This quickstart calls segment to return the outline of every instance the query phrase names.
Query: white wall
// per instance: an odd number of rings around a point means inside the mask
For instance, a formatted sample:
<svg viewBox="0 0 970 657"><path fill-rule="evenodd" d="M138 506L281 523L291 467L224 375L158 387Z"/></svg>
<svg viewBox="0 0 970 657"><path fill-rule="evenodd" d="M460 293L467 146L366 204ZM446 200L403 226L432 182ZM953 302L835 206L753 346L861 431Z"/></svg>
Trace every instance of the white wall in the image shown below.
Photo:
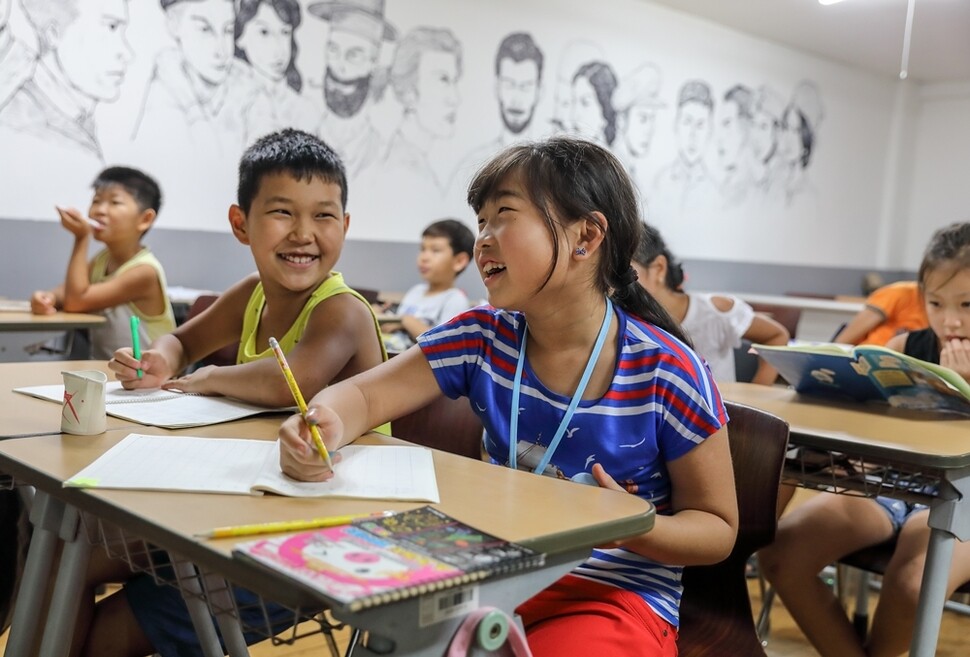
<svg viewBox="0 0 970 657"><path fill-rule="evenodd" d="M445 180L473 148L497 136L500 126L494 88L494 54L499 41L511 31L528 31L547 57L541 95L531 136L550 135L557 74L571 43L593 42L621 79L642 63L651 62L661 71L660 109L646 167L654 175L677 156L673 125L679 88L689 78L708 82L717 101L732 84L773 88L786 103L799 83L810 80L819 90L821 118L815 125L816 142L804 185L789 199L775 187L769 195L750 189L741 203L729 208L719 195L689 194L687 209L666 203L652 186L653 175L643 178L648 219L658 224L675 251L684 258L736 262L870 268L914 268L932 227L967 217L968 188L963 179L970 163L970 94L965 87L919 89L900 95L899 83L762 40L640 0L488 0L390 0L386 15L402 35L415 26L447 27L463 45L463 72L457 87L460 99L454 135L436 141L429 154L432 165ZM155 230L173 228L225 232L225 209L234 197L233 176L237 152L215 153L195 144L175 157L160 155L170 137L162 130L144 145L132 142L131 135L158 52L173 45L156 2L129 2L128 40L135 52L116 101L100 103L95 115L105 163L132 163L158 175L168 198ZM351 239L415 243L424 224L447 213L474 223L458 182L442 190L381 165L381 160L350 180ZM85 207L88 193L84 186L97 169L84 170L27 148L12 148L0 142L0 218L56 221L49 207L55 202ZM305 80L324 59L328 24L306 14L298 35ZM402 108L390 91L367 109L385 144L400 122ZM75 189L53 198L16 178L21 172L62 185L76 178ZM29 42L32 38L22 16L15 15L11 25ZM306 85L306 98L324 112L319 89ZM716 167L716 131L704 157L709 166ZM392 47L384 46L383 61L391 60Z"/></svg>

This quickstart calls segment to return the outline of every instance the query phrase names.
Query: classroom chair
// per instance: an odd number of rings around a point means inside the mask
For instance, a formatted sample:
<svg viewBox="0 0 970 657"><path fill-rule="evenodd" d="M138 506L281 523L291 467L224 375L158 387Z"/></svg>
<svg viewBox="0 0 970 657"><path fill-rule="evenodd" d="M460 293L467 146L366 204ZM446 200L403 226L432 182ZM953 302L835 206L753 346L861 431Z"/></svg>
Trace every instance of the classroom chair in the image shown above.
<svg viewBox="0 0 970 657"><path fill-rule="evenodd" d="M766 656L755 626L747 585L746 568L749 559L757 550L773 541L777 524L776 502L789 435L789 426L785 421L765 411L732 402L725 402L729 417L728 432L739 511L739 525L735 546L726 560L714 565L685 567L683 574L683 592L680 608L680 626L678 648L680 657L701 657L727 655L734 657Z"/></svg>
<svg viewBox="0 0 970 657"><path fill-rule="evenodd" d="M471 408L469 400L465 398L452 399L442 395L429 404L400 418L393 420L391 426L393 435L407 441L478 460L482 459L483 424Z"/></svg>
<svg viewBox="0 0 970 657"><path fill-rule="evenodd" d="M235 365L239 346L238 341L222 348L199 361L195 366L214 365L220 366ZM190 307L186 319L188 321L204 311L218 298L217 295L199 295Z"/></svg>
<svg viewBox="0 0 970 657"><path fill-rule="evenodd" d="M751 303L750 305L756 313L763 313L781 324L788 330L791 339L797 338L797 330L800 319L801 309L793 307L761 303Z"/></svg>

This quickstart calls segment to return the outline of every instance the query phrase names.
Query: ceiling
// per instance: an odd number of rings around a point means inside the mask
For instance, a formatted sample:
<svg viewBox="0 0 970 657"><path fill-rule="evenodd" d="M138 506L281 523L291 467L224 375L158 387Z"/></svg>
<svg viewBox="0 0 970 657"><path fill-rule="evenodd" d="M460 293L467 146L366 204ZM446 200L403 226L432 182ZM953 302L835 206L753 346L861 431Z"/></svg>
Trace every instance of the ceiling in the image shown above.
<svg viewBox="0 0 970 657"><path fill-rule="evenodd" d="M836 5L822 6L815 0L651 0L656 3L756 36L882 75L899 78L908 0L846 0ZM916 81L932 83L970 81L970 0L915 0L908 78Z"/></svg>

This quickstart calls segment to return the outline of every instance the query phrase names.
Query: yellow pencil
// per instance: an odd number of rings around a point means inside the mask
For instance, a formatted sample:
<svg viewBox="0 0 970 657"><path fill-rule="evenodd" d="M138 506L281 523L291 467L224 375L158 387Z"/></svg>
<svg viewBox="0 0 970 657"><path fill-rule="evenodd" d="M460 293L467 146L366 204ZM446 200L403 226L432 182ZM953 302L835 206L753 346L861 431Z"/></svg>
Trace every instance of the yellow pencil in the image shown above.
<svg viewBox="0 0 970 657"><path fill-rule="evenodd" d="M378 512L370 514L353 514L316 518L304 520L282 521L235 526L220 527L207 532L196 534L199 538L213 539L297 531L346 525L360 518L385 516L394 512Z"/></svg>
<svg viewBox="0 0 970 657"><path fill-rule="evenodd" d="M278 342L274 337L269 337L269 343L275 354L282 371L301 414L306 419L307 409L307 405L300 390ZM329 453L324 443L316 425L308 423L311 434L318 452L332 470L333 464Z"/></svg>

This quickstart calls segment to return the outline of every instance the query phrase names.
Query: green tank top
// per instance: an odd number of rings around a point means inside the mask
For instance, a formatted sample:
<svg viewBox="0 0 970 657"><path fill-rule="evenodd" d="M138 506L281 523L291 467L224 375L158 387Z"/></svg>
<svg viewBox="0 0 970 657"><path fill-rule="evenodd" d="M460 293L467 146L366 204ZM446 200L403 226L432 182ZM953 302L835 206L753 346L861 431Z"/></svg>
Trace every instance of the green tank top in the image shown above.
<svg viewBox="0 0 970 657"><path fill-rule="evenodd" d="M345 284L342 274L333 271L330 276L314 291L289 329L278 341L283 352L287 354L293 349L303 335L311 313L320 302L339 294L351 294L361 300L370 311L373 321L375 338L381 346L382 361L387 361L387 354L381 338L380 326L371 306L360 294ZM265 298L262 283L258 281L246 306L240 342L235 363L242 364L265 358L274 358L272 349L268 348L260 352L256 352L256 337L260 319L265 303ZM385 435L391 435L390 422L374 430Z"/></svg>

